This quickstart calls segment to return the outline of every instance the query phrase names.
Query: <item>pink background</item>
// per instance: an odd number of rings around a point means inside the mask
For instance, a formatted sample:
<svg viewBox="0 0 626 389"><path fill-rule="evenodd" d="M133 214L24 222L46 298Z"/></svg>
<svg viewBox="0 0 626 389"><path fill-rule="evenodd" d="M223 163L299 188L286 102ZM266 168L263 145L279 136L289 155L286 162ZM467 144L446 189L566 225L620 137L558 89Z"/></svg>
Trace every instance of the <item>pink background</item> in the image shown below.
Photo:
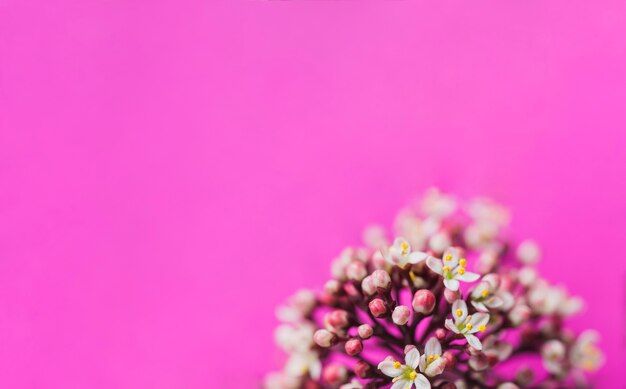
<svg viewBox="0 0 626 389"><path fill-rule="evenodd" d="M328 273L328 262L347 244L358 244L363 225L376 221L390 224L397 209L432 183L465 196L487 194L512 207L517 236L539 239L548 258L540 266L549 279L560 281L590 302L587 314L571 322L576 329L592 326L600 330L609 361L598 377L600 383L613 388L624 382L624 233L626 229L626 120L624 112L626 97L626 7L624 1L362 2L241 2L0 0L0 388L254 388L264 371L278 366L281 356L272 345L273 307L299 286L319 287Z"/></svg>

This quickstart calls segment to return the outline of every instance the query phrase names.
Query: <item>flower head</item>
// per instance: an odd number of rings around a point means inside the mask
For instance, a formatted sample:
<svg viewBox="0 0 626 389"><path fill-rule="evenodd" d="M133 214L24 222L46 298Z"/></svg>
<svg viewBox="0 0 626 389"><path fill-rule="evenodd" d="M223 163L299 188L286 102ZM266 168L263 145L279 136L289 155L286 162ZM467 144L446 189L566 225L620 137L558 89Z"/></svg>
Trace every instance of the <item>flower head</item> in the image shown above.
<svg viewBox="0 0 626 389"><path fill-rule="evenodd" d="M420 352L415 348L411 348L405 355L405 363L403 364L398 361L387 359L379 363L378 368L384 374L389 377L393 378L393 384L390 389L410 389L414 386L418 389L429 389L431 386L429 381L424 375L417 372L417 370L420 360Z"/></svg>
<svg viewBox="0 0 626 389"><path fill-rule="evenodd" d="M426 264L434 272L442 276L445 287L453 291L457 291L460 285L459 281L468 282L474 282L480 277L479 274L473 273L466 270L467 260L461 255L462 253L459 248L453 247L455 248L450 248L444 252L443 259L428 256Z"/></svg>
<svg viewBox="0 0 626 389"><path fill-rule="evenodd" d="M440 343L436 337L431 337L427 342L425 346L425 353L421 356L419 365L420 371L430 377L433 377L442 373L446 366L445 358L441 358L442 354L442 348Z"/></svg>
<svg viewBox="0 0 626 389"><path fill-rule="evenodd" d="M408 264L416 264L425 260L429 257L426 253L418 251L411 251L411 247L409 243L406 239L400 237L395 239L393 245L389 247L381 246L380 252L388 263L395 266L404 267Z"/></svg>
<svg viewBox="0 0 626 389"><path fill-rule="evenodd" d="M454 333L463 335L470 346L477 350L481 350L482 346L481 341L474 334L478 332L484 332L489 321L489 314L481 312L470 315L468 313L467 304L462 300L456 300L452 306L452 312L453 320L449 319L445 320L445 326Z"/></svg>

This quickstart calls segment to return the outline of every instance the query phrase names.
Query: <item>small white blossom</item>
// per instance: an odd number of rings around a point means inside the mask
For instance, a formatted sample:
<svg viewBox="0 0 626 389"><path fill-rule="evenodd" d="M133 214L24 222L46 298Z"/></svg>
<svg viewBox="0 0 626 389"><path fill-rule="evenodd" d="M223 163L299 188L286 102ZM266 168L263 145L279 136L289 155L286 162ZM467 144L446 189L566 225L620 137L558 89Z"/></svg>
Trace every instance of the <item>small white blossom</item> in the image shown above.
<svg viewBox="0 0 626 389"><path fill-rule="evenodd" d="M418 367L420 360L420 353L416 348L412 348L405 354L405 364L400 363L400 362L387 359L383 361L378 365L378 369L384 374L393 378L393 384L390 389L410 389L414 386L418 389L430 389L431 387L429 380L424 375L417 372L416 370Z"/></svg>
<svg viewBox="0 0 626 389"><path fill-rule="evenodd" d="M470 297L472 305L478 310L486 312L490 309L496 309L509 310L514 304L514 298L512 294L507 291L500 288L500 279L498 275L493 273L484 276L481 281L472 291Z"/></svg>
<svg viewBox="0 0 626 389"><path fill-rule="evenodd" d="M596 371L604 362L604 355L596 345L599 338L599 336L597 332L591 330L587 330L579 335L570 352L570 361L574 366L587 371Z"/></svg>
<svg viewBox="0 0 626 389"><path fill-rule="evenodd" d="M380 251L386 261L393 265L403 267L409 264L416 264L425 260L429 257L426 253L418 251L411 252L411 247L407 240L401 237L397 237L394 241L393 245L389 247L381 247Z"/></svg>
<svg viewBox="0 0 626 389"><path fill-rule="evenodd" d="M477 332L484 332L489 319L489 314L481 312L476 313L473 315L468 315L467 304L462 300L456 300L452 306L452 315L454 320L446 319L445 324L446 328L457 334L462 334L466 339L470 346L477 350L481 350L482 346L481 341L473 334Z"/></svg>
<svg viewBox="0 0 626 389"><path fill-rule="evenodd" d="M467 263L466 259L461 257L460 249L456 248L450 248L444 252L443 259L440 259L429 256L427 258L427 266L435 273L442 275L444 284L446 288L455 291L459 290L460 285L459 281L470 282L474 282L480 277L478 274L467 271L466 268Z"/></svg>
<svg viewBox="0 0 626 389"><path fill-rule="evenodd" d="M300 377L308 375L313 379L318 380L321 374L322 365L319 359L317 352L311 351L307 351L305 352L300 352L291 354L285 365L285 372L294 377Z"/></svg>
<svg viewBox="0 0 626 389"><path fill-rule="evenodd" d="M541 349L542 362L546 370L551 373L557 375L562 375L565 371L565 359L566 349L564 345L561 341L557 340L550 340L543 345Z"/></svg>
<svg viewBox="0 0 626 389"><path fill-rule="evenodd" d="M425 194L421 205L422 211L427 215L435 219L442 219L450 215L456 211L457 207L457 202L454 197L443 193L438 188L430 188Z"/></svg>
<svg viewBox="0 0 626 389"><path fill-rule="evenodd" d="M433 377L440 374L444 371L445 367L445 359L441 358L442 352L442 347L437 338L433 337L427 341L425 348L425 353L421 356L419 365L420 371L430 377Z"/></svg>
<svg viewBox="0 0 626 389"><path fill-rule="evenodd" d="M363 389L364 387L358 380L354 379L352 379L350 383L347 383L340 386L340 389Z"/></svg>

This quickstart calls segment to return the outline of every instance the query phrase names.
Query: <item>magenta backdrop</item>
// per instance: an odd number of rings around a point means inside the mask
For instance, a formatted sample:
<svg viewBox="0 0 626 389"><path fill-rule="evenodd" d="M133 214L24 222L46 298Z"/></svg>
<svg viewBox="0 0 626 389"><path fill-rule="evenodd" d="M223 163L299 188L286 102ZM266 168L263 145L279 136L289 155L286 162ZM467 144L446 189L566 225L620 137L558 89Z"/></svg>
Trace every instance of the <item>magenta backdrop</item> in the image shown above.
<svg viewBox="0 0 626 389"><path fill-rule="evenodd" d="M539 1L442 2L254 2L108 1L0 1L0 388L253 388L265 370L278 366L281 356L272 345L273 307L299 286L320 286L328 272L328 263L344 245L358 243L363 225L375 221L390 224L396 209L432 183L462 195L487 194L512 207L516 235L539 239L547 257L540 267L551 280L561 281L589 302L588 312L571 323L577 330L591 325L601 331L609 362L597 377L608 388L623 382L624 340L623 238L626 230L626 121L624 111L626 98L625 1Z"/></svg>

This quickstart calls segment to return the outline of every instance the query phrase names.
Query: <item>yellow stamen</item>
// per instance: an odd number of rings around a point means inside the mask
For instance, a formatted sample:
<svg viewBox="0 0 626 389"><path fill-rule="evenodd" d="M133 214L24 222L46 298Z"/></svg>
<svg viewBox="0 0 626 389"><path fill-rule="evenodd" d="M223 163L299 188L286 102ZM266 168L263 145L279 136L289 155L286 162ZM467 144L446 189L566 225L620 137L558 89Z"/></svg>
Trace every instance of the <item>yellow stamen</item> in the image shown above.
<svg viewBox="0 0 626 389"><path fill-rule="evenodd" d="M464 314L463 313L462 309L457 309L455 312L455 314L459 317L460 317Z"/></svg>
<svg viewBox="0 0 626 389"><path fill-rule="evenodd" d="M465 268L461 267L458 270L458 274L462 275L465 274L466 271Z"/></svg>
<svg viewBox="0 0 626 389"><path fill-rule="evenodd" d="M486 331L486 325L480 325L479 327L479 331L482 332Z"/></svg>
<svg viewBox="0 0 626 389"><path fill-rule="evenodd" d="M468 323L467 325L466 323L466 328L467 330L471 330L473 327L474 326L470 323Z"/></svg>
<svg viewBox="0 0 626 389"><path fill-rule="evenodd" d="M440 358L440 355L438 354L436 354L434 359L436 360Z"/></svg>
<svg viewBox="0 0 626 389"><path fill-rule="evenodd" d="M447 261L451 261L452 260L452 256L450 254L446 254L448 255L445 255L444 259Z"/></svg>
<svg viewBox="0 0 626 389"><path fill-rule="evenodd" d="M412 379L412 380L416 378L417 374L416 372L411 372L409 375L410 379Z"/></svg>
<svg viewBox="0 0 626 389"><path fill-rule="evenodd" d="M394 363L394 368L397 369L399 369L401 367L401 363L397 361Z"/></svg>
<svg viewBox="0 0 626 389"><path fill-rule="evenodd" d="M484 298L488 296L490 292L488 292L490 291L486 289L481 292L481 296Z"/></svg>
<svg viewBox="0 0 626 389"><path fill-rule="evenodd" d="M406 242L402 242L404 243L401 243L402 254L406 254L408 250L409 247L407 243Z"/></svg>
<svg viewBox="0 0 626 389"><path fill-rule="evenodd" d="M463 258L459 260L460 267L461 266L466 266L467 264L467 263L466 259Z"/></svg>
<svg viewBox="0 0 626 389"><path fill-rule="evenodd" d="M446 265L445 267L444 265L442 269L444 273L446 273L450 272L450 267Z"/></svg>
<svg viewBox="0 0 626 389"><path fill-rule="evenodd" d="M428 362L432 362L435 358L433 355L429 355L427 358Z"/></svg>

